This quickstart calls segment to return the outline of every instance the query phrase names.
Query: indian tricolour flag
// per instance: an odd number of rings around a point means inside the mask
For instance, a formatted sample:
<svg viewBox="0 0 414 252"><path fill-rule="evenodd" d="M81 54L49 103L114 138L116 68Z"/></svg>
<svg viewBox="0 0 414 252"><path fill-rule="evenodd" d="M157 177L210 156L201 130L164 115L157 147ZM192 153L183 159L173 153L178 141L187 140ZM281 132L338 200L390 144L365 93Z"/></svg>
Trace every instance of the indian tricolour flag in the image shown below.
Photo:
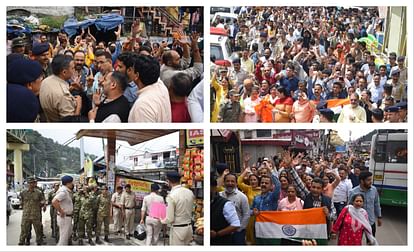
<svg viewBox="0 0 414 252"><path fill-rule="evenodd" d="M277 245L281 244L282 238L299 240L306 239L315 239L318 244L327 244L327 230L326 217L322 208L313 208L309 209L292 211L262 211L256 218L255 228L256 240L256 244L260 245Z"/></svg>

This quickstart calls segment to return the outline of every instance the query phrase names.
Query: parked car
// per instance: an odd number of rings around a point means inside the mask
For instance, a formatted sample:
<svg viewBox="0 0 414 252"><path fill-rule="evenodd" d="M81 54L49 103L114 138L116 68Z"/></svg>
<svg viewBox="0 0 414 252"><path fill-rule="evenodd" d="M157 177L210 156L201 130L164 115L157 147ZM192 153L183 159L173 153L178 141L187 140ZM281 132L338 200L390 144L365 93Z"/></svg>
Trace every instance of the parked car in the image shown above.
<svg viewBox="0 0 414 252"><path fill-rule="evenodd" d="M220 28L211 27L210 30L210 54L212 58L217 61L219 60L223 60L227 61L231 63L232 53L231 44L230 40L227 35L226 31L224 29Z"/></svg>
<svg viewBox="0 0 414 252"><path fill-rule="evenodd" d="M11 205L13 209L19 209L21 206L20 194L14 191L9 191L8 194L8 198L10 198Z"/></svg>

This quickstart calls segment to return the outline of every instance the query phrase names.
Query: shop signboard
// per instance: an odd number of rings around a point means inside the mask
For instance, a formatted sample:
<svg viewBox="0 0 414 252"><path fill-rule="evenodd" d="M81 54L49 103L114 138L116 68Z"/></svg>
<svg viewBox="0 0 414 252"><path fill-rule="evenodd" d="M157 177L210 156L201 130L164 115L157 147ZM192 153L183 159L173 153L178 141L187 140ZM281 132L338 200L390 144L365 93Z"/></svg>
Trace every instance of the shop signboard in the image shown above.
<svg viewBox="0 0 414 252"><path fill-rule="evenodd" d="M186 130L186 143L188 147L204 145L204 134L202 129L188 129L190 130Z"/></svg>

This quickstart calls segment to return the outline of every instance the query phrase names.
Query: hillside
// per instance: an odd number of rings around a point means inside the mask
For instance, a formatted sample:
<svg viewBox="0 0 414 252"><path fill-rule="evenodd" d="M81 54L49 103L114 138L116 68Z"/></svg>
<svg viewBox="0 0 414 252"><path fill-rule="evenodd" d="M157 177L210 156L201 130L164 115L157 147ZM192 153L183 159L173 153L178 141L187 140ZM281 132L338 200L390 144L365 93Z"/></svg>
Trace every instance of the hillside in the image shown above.
<svg viewBox="0 0 414 252"><path fill-rule="evenodd" d="M35 167L36 176L45 177L53 177L61 173L78 173L81 167L80 164L80 149L62 145L56 142L52 139L43 137L36 130L27 130L26 135L27 143L30 144L30 151L23 152L23 169L25 173L32 175ZM92 160L96 158L96 156L88 154Z"/></svg>

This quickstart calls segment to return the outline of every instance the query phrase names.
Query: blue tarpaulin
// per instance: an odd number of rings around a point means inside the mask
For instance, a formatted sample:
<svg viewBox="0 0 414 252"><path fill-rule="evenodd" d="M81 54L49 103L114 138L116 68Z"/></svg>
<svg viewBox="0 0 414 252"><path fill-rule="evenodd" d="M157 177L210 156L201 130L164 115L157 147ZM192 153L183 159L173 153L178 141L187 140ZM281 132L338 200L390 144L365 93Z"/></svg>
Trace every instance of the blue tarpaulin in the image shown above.
<svg viewBox="0 0 414 252"><path fill-rule="evenodd" d="M84 20L79 22L75 17L72 17L68 19L64 22L64 31L69 35L67 36L71 37L76 34L79 29L85 29L91 25L95 25L98 30L106 32L107 31L115 28L119 25L124 23L124 17L120 15L116 14L108 14L96 19L90 19Z"/></svg>

